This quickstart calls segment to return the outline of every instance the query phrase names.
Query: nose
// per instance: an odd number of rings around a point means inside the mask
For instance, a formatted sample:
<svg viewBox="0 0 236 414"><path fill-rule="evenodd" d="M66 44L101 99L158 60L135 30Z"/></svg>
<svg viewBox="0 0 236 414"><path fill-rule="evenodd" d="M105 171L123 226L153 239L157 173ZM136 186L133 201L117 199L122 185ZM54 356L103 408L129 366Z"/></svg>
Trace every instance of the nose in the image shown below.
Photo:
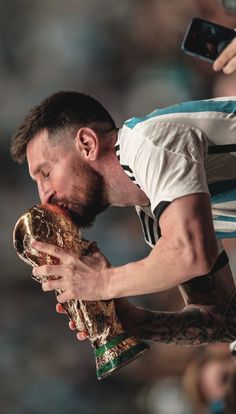
<svg viewBox="0 0 236 414"><path fill-rule="evenodd" d="M54 193L51 187L46 183L38 183L38 191L40 200L42 204L48 203L54 194Z"/></svg>

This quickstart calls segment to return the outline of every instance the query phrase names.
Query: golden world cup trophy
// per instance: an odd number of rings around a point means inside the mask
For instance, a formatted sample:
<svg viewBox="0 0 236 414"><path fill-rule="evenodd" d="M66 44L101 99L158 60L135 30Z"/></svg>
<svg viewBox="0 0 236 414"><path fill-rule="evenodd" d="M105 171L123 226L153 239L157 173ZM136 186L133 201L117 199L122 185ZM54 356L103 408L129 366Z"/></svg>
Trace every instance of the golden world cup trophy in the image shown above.
<svg viewBox="0 0 236 414"><path fill-rule="evenodd" d="M117 369L129 363L148 349L147 345L125 331L122 326L117 317L113 300L93 301L86 301L73 299L64 303L63 306L70 319L73 320L78 331L87 331L89 339L94 349L97 375L98 379L102 379ZM91 254L93 242L87 241L83 239L79 228L74 224L66 213L56 205L45 204L33 207L20 217L15 226L13 234L13 243L19 257L28 264L34 267L46 264L59 264L59 259L42 252L35 250L31 245L31 240L33 239L58 246L79 256ZM47 281L47 277L39 277L31 276L40 283ZM56 294L62 293L62 290L56 290Z"/></svg>

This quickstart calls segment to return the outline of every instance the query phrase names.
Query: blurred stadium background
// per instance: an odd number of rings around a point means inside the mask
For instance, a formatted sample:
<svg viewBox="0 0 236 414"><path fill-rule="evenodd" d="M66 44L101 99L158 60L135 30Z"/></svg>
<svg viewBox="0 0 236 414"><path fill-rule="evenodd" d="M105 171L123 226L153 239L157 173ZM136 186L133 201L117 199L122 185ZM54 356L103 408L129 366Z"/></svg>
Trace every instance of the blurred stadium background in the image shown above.
<svg viewBox="0 0 236 414"><path fill-rule="evenodd" d="M26 165L18 166L10 159L9 150L10 139L29 108L38 103L46 96L58 90L76 90L88 93L98 98L110 111L118 126L130 117L143 115L158 107L170 105L181 101L227 95L236 95L236 77L213 72L211 65L183 54L180 49L182 38L191 17L198 16L231 27L236 27L235 15L228 12L215 0L67 0L0 0L0 88L1 92L0 111L0 270L1 277L0 302L0 413L5 414L164 414L192 414L191 401L185 396L181 379L186 366L203 348L153 344L149 353L100 383L96 379L93 352L88 342L79 343L74 333L68 329L66 317L56 314L54 294L42 294L41 287L31 280L29 267L20 262L12 248L12 230L19 216L38 201L36 189L28 176ZM100 247L114 265L121 264L144 257L149 252L143 240L138 219L133 209L117 209L108 211L99 217L94 227L86 232L86 237L97 241ZM182 308L182 301L176 288L168 292L131 299L139 305L161 310L173 310ZM234 274L236 273L236 243L231 241L227 245ZM227 354L229 348L223 344L211 347Z"/></svg>

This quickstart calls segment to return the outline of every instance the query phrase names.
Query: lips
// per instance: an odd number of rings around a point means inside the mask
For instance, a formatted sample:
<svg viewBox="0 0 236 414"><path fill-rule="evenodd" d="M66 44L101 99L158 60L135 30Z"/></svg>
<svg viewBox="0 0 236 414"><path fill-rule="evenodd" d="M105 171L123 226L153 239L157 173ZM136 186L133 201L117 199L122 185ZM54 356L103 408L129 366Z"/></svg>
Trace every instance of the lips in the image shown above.
<svg viewBox="0 0 236 414"><path fill-rule="evenodd" d="M46 204L51 206L55 206L57 207L65 212L66 212L70 209L69 208L65 202L61 200L55 199L57 198L54 198L50 199L48 203ZM52 209L53 211L53 208Z"/></svg>
<svg viewBox="0 0 236 414"><path fill-rule="evenodd" d="M63 215L64 217L68 217L68 213L67 213L66 209L59 205L55 204L46 203L41 205L42 208L45 208L57 214Z"/></svg>

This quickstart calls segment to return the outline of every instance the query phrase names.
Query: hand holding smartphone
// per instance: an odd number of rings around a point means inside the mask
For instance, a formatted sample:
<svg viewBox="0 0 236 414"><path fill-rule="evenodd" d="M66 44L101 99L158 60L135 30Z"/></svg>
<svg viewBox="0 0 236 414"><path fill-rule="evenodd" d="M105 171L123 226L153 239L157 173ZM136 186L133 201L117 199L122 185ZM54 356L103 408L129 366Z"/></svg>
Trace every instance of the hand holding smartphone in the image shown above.
<svg viewBox="0 0 236 414"><path fill-rule="evenodd" d="M193 18L190 23L185 34L181 47L184 52L196 57L212 62L219 56L225 47L227 47L236 36L236 32L232 29L198 18Z"/></svg>

